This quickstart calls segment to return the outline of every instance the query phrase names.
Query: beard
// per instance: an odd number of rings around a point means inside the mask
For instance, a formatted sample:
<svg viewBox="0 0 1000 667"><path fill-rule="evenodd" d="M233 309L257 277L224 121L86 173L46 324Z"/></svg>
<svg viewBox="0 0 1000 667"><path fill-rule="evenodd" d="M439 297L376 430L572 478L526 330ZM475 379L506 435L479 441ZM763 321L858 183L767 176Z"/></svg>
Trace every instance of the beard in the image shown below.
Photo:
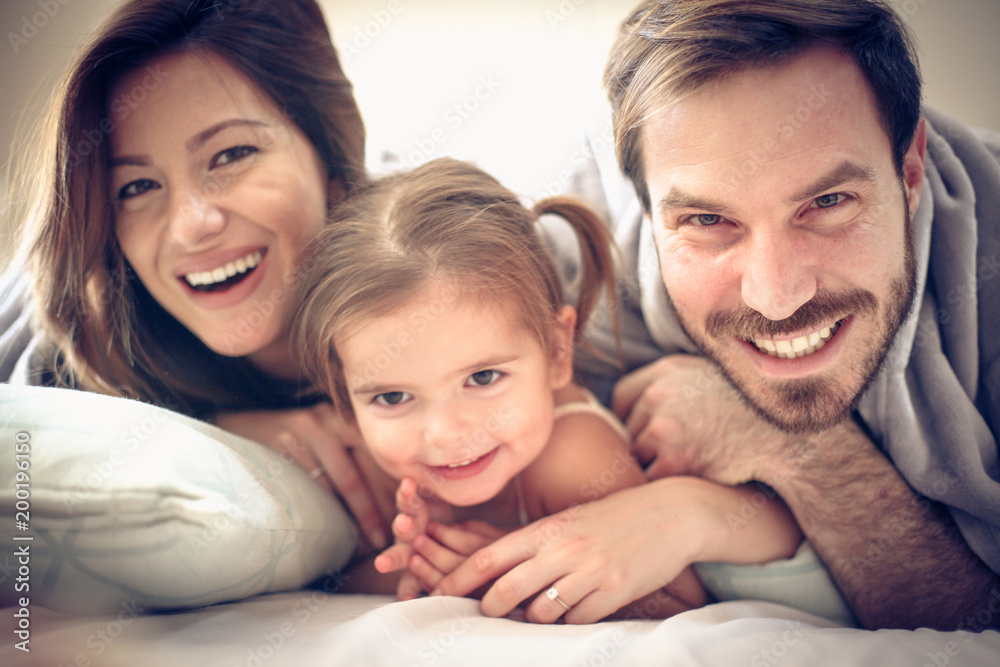
<svg viewBox="0 0 1000 667"><path fill-rule="evenodd" d="M907 208L906 212L904 267L891 282L885 303L881 304L872 293L859 288L836 293L820 290L788 318L778 321L771 320L744 305L734 310L713 312L706 321L704 336L698 333L668 296L668 300L686 334L718 369L751 409L773 426L790 433L819 433L849 418L856 408L861 397L878 375L899 329L912 307L916 290L916 269ZM761 338L773 338L796 332L816 330L850 316L866 316L872 317L878 324L874 333L866 339L852 342L854 346L862 346L868 351L847 366L835 370L836 376L784 379L761 378L759 374L740 376L734 357L743 353L732 351L732 340L736 338L748 341Z"/></svg>

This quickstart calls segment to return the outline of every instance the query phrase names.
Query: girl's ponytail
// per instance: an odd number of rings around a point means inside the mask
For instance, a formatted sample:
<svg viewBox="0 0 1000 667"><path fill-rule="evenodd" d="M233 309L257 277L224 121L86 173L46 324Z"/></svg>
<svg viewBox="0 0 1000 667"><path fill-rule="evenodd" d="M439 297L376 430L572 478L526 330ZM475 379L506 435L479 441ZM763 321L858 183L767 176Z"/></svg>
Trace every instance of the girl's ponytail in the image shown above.
<svg viewBox="0 0 1000 667"><path fill-rule="evenodd" d="M583 333L600 296L600 290L603 285L607 300L607 308L603 316L612 318L616 342L620 359L620 328L617 315L618 311L615 262L617 248L611 231L602 219L591 209L574 198L566 196L553 196L538 201L533 208L535 215L554 214L566 220L573 229L578 239L580 252L580 280L579 293L576 306L577 314L575 337L578 342L583 340Z"/></svg>

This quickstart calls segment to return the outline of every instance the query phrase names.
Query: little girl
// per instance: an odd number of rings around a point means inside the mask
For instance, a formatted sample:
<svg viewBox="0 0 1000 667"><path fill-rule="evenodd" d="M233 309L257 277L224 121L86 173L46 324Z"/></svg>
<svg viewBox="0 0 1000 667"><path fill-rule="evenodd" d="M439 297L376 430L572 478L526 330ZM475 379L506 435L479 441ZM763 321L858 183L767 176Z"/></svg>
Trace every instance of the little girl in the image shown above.
<svg viewBox="0 0 1000 667"><path fill-rule="evenodd" d="M613 300L613 241L602 221L585 207L566 198L549 198L529 210L490 176L469 164L442 158L408 172L385 177L348 199L307 250L294 337L314 378L345 416L356 421L366 445L358 460L384 507L392 507L398 488L400 501L431 497L454 509L452 520L477 519L510 529L574 505L644 482L643 472L628 453L627 434L615 417L572 380L573 347L603 286ZM558 273L535 225L542 214L562 215L578 236L581 254L577 306L565 305ZM802 537L781 502L767 504L760 522L760 561L791 555ZM426 515L401 508L393 527L398 542L374 562L382 572L411 567L413 531L423 533ZM669 603L659 605L665 616L705 604L708 597L689 566L667 588ZM428 590L418 572L408 571L401 578L396 592L403 600ZM719 493L749 494L749 490L720 487ZM552 605L565 605L554 589L549 592ZM746 551L747 532L741 532L739 550Z"/></svg>

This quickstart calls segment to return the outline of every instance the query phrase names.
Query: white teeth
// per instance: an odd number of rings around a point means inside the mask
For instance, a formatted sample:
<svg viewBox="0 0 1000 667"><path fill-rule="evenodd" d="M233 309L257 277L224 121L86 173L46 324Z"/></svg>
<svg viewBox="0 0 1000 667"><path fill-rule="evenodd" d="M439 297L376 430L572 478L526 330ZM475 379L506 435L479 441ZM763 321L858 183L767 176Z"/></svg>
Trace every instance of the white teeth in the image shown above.
<svg viewBox="0 0 1000 667"><path fill-rule="evenodd" d="M453 469L456 468L468 466L480 458L481 457L475 457L477 458L470 459L462 462L449 464L448 463L446 467Z"/></svg>
<svg viewBox="0 0 1000 667"><path fill-rule="evenodd" d="M254 251L241 258L209 271L195 272L184 275L185 279L191 287L216 284L236 275L241 274L257 266L263 256L262 251Z"/></svg>
<svg viewBox="0 0 1000 667"><path fill-rule="evenodd" d="M804 336L788 340L755 339L751 341L758 349L772 356L784 359L796 358L811 354L821 349L840 327L839 321L831 327L827 327Z"/></svg>

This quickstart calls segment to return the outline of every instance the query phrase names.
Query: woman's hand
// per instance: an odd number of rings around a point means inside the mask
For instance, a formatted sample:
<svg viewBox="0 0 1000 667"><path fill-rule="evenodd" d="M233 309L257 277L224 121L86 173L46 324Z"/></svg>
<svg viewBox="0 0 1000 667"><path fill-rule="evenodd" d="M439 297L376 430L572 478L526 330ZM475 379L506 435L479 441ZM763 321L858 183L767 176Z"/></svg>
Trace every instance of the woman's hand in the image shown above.
<svg viewBox="0 0 1000 667"><path fill-rule="evenodd" d="M562 616L569 623L591 623L605 618L628 603L654 591L674 580L686 567L703 555L712 531L724 530L725 522L705 512L714 505L713 494L718 495L718 485L697 478L671 477L619 491L596 501L572 507L520 529L477 551L441 581L432 594L464 596L488 582L497 579L482 598L481 609L487 616L502 617L524 601L536 595L525 611L530 622L550 623ZM571 607L567 612L557 601L539 594L555 586L559 597Z"/></svg>
<svg viewBox="0 0 1000 667"><path fill-rule="evenodd" d="M369 542L379 550L388 546L388 522L380 513L369 485L354 459L351 450L362 445L362 438L356 427L346 422L329 403L322 402L310 407L277 411L256 411L219 414L212 420L215 424L226 430L256 441L274 450L287 460L293 461L330 492L339 495Z"/></svg>

